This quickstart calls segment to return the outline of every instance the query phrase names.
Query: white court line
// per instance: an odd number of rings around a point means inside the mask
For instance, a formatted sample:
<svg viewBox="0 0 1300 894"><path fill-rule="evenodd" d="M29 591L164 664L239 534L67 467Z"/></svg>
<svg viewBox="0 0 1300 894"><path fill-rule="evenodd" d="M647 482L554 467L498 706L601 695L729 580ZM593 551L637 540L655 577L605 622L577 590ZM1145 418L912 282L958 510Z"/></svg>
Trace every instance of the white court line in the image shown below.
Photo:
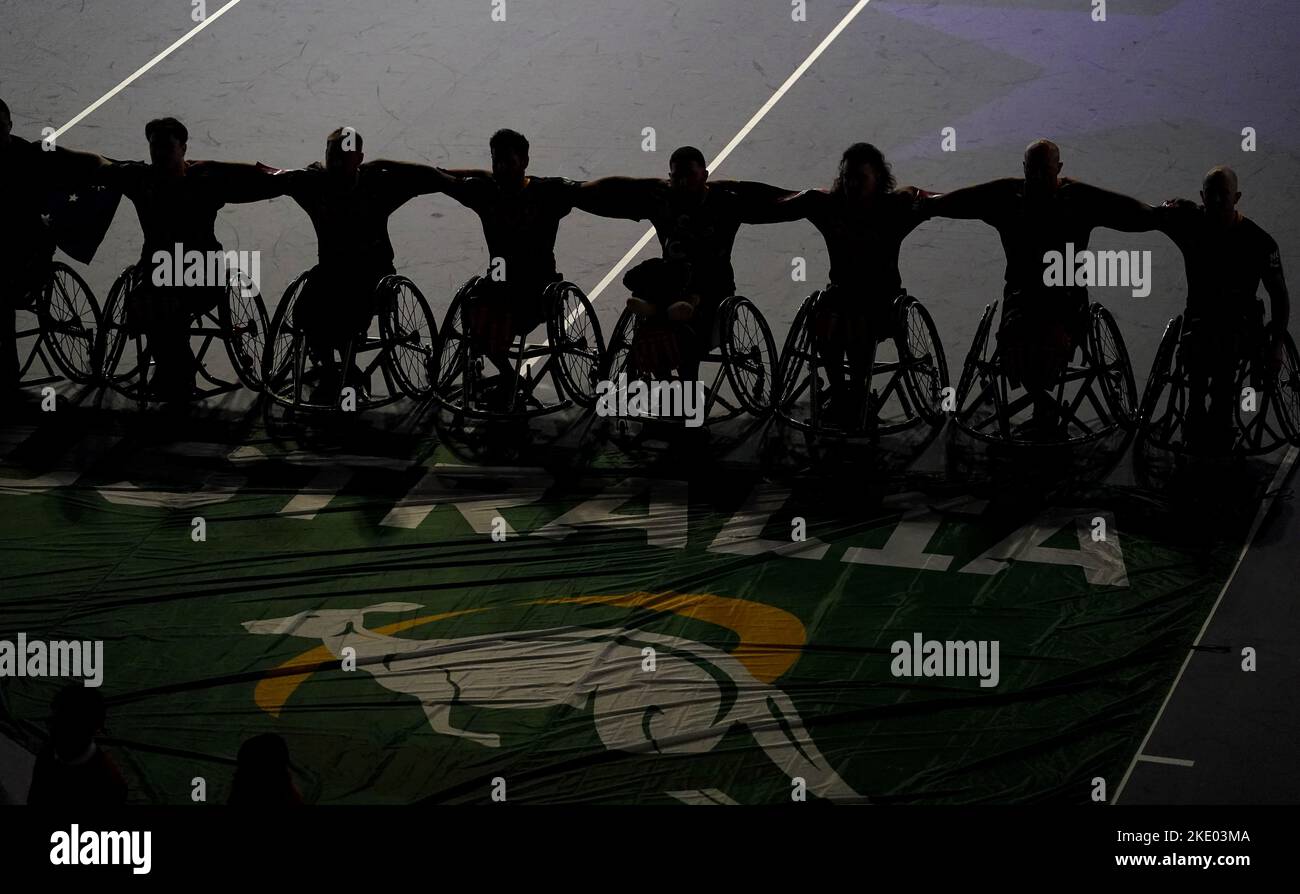
<svg viewBox="0 0 1300 894"><path fill-rule="evenodd" d="M1196 763L1191 760L1154 756L1138 754L1138 761L1160 764L1187 767L1193 767Z"/></svg>
<svg viewBox="0 0 1300 894"><path fill-rule="evenodd" d="M1267 512L1276 498L1276 492L1286 478L1300 451L1294 446L1290 446L1272 481L1268 493L1259 509L1237 560L1217 599L1206 618L1191 648L1188 652L1171 687L1110 802L1111 806L1117 803L1137 763L1141 760L1146 747L1174 693L1196 649L1200 644L1216 612L1253 542Z"/></svg>
<svg viewBox="0 0 1300 894"><path fill-rule="evenodd" d="M711 173L719 166L786 93L805 73L839 35L871 0L859 0L854 6L827 35L821 42L759 109L712 161L708 164L707 169ZM593 303L610 283L645 246L655 234L652 226L608 273L604 276L587 296Z"/></svg>
<svg viewBox="0 0 1300 894"><path fill-rule="evenodd" d="M51 135L49 139L54 140L61 136L175 51L242 0L230 0L225 5L197 25L184 35L97 100L76 115Z"/></svg>
<svg viewBox="0 0 1300 894"><path fill-rule="evenodd" d="M720 165L786 93L807 71L829 46L868 4L871 0L859 0L850 10L738 132L707 166L707 170L711 173ZM586 296L593 304L609 285L643 249L655 235L653 225L642 236L608 272ZM579 310L575 308L566 318L562 327L565 331L578 316ZM522 364L521 371L528 371L542 358L535 358ZM539 344L549 344L548 340Z"/></svg>

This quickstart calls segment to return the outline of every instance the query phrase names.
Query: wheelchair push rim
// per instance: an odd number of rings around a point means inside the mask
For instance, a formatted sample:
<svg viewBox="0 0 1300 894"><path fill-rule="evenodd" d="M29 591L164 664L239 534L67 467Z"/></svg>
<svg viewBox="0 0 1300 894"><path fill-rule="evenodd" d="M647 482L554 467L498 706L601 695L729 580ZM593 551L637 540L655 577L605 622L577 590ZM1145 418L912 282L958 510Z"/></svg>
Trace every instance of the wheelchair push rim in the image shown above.
<svg viewBox="0 0 1300 894"><path fill-rule="evenodd" d="M723 302L718 311L721 322L721 355L728 382L744 410L757 417L762 417L771 412L776 403L777 369L776 347L771 331L762 315L750 300L741 296L733 296Z"/></svg>
<svg viewBox="0 0 1300 894"><path fill-rule="evenodd" d="M513 335L505 353L513 363L514 387L506 397L504 408L489 406L484 399L488 394L502 390L512 384L502 371L484 378L483 373L488 360L476 346L468 324L469 304L482 277L474 276L458 290L439 330L437 386L431 395L437 404L458 419L510 422L532 419L571 408L575 403L557 386L557 400L553 403L542 402L535 390L548 378L555 380L556 351L549 339L545 344L529 343L526 336ZM548 318L547 331L552 327Z"/></svg>
<svg viewBox="0 0 1300 894"><path fill-rule="evenodd" d="M553 373L557 392L567 396L584 409L591 409L596 403L596 388L605 357L606 347L595 311L588 298L575 284L565 281L549 286L547 304L551 309L547 319L548 337L557 357Z"/></svg>
<svg viewBox="0 0 1300 894"><path fill-rule="evenodd" d="M102 313L93 293L82 277L68 265L57 261L52 264L50 274L36 308L41 330L40 345L48 348L49 355L60 372L69 380L78 384L91 383L97 378L96 345L103 326Z"/></svg>

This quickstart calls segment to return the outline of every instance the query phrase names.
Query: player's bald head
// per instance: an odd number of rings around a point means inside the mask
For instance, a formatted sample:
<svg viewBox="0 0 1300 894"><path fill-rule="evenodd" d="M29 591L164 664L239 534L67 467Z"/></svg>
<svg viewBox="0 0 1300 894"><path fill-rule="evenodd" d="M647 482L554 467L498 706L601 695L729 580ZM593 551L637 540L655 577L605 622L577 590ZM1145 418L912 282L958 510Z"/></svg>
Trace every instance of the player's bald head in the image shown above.
<svg viewBox="0 0 1300 894"><path fill-rule="evenodd" d="M1046 139L1038 139L1028 145L1024 154L1024 161L1027 166L1047 166L1060 168L1060 150L1056 143Z"/></svg>
<svg viewBox="0 0 1300 894"><path fill-rule="evenodd" d="M1223 225L1231 225L1237 218L1236 206L1241 197L1235 172L1229 167L1221 165L1211 169L1204 178L1201 193L1202 201L1209 219Z"/></svg>
<svg viewBox="0 0 1300 894"><path fill-rule="evenodd" d="M1058 176L1062 167L1059 149L1055 143L1045 139L1039 139L1030 144L1025 150L1023 168L1027 190L1033 195L1047 195L1053 193L1058 185Z"/></svg>
<svg viewBox="0 0 1300 894"><path fill-rule="evenodd" d="M1226 165L1218 165L1207 172L1203 181L1203 188L1207 191L1214 189L1220 189L1233 194L1239 191L1238 179L1234 170Z"/></svg>

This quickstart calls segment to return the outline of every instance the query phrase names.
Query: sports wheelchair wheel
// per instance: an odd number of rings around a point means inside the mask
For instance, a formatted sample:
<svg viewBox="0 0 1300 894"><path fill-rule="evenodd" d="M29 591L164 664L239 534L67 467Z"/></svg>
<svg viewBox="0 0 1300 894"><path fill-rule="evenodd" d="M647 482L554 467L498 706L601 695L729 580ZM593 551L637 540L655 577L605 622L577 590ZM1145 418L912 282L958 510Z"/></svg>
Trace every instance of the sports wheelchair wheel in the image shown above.
<svg viewBox="0 0 1300 894"><path fill-rule="evenodd" d="M1226 454L1241 457L1267 454L1286 444L1300 444L1300 357L1290 333L1285 336L1282 366L1274 377L1257 370L1255 357L1242 357L1237 364L1232 442ZM1178 456L1196 456L1210 453L1188 440L1190 385L1182 354L1184 321L1181 315L1170 321L1162 338L1144 393L1138 417L1135 456L1144 463L1154 449ZM1247 401L1246 387L1253 390L1253 400Z"/></svg>
<svg viewBox="0 0 1300 894"><path fill-rule="evenodd" d="M596 403L596 388L605 353L605 344L594 308L585 294L574 283L560 282L548 287L546 300L551 309L547 316L548 339L555 352L554 380L560 394L567 394L580 408L589 409Z"/></svg>
<svg viewBox="0 0 1300 894"><path fill-rule="evenodd" d="M521 420L595 403L595 380L593 372L599 365L604 346L593 307L576 285L564 281L548 284L539 298L545 308L546 342L531 342L526 334L512 334L504 353L511 370L488 374L489 360L472 332L473 306L484 280L477 275L463 285L452 300L439 333L436 367L433 372L432 398L456 417L483 420Z"/></svg>
<svg viewBox="0 0 1300 894"><path fill-rule="evenodd" d="M1055 422L1050 428L1033 424L1034 397L1020 386L1014 387L1008 382L999 348L989 346L993 317L998 307L996 302L987 306L968 354L957 388L956 428L985 443L1037 447L1079 446L1121 434L1127 438L1134 425L1137 402L1129 358L1115 321L1102 306L1089 305L1075 330L1083 339L1075 345L1056 384L1043 396L1052 402Z"/></svg>
<svg viewBox="0 0 1300 894"><path fill-rule="evenodd" d="M410 279L397 275L384 276L375 286L374 315L366 332L360 332L339 349L331 351L326 363L311 350L306 332L298 323L297 312L312 276L319 275L314 269L300 275L286 291L278 306L263 360L267 396L276 404L295 410L323 412L372 409L395 402L404 395L419 400L432 394L430 372L437 336L436 326L426 300ZM376 395L371 390L375 371L380 371L384 390ZM349 370L360 372L360 381L348 381Z"/></svg>
<svg viewBox="0 0 1300 894"><path fill-rule="evenodd" d="M29 386L45 385L66 379L80 385L96 381L97 371L95 359L96 345L102 325L102 312L91 289L77 272L63 262L51 262L43 283L28 296L30 302L19 307L19 312L31 313L35 318L35 327L24 329L20 325L15 334L17 340L32 339L25 358L20 363L20 383ZM45 374L35 378L26 378L38 359Z"/></svg>
<svg viewBox="0 0 1300 894"><path fill-rule="evenodd" d="M427 301L411 280L403 276L391 275L383 278L378 287L381 296L379 320L382 344L379 348L384 359L384 367L407 396L416 400L423 400L433 395L436 351L438 340L437 324Z"/></svg>
<svg viewBox="0 0 1300 894"><path fill-rule="evenodd" d="M262 386L261 363L270 326L261 294L251 290L252 282L243 271L233 270L215 307L192 313L186 334L190 340L197 378L189 399L199 400L235 391L243 387L259 392ZM128 320L129 297L143 285L148 274L146 266L134 265L124 270L114 283L106 301L102 328L95 355L100 378L107 386L142 405L156 398L152 384L154 360L146 334ZM215 340L222 342L229 363L235 375L233 380L221 378L209 369L209 353Z"/></svg>
<svg viewBox="0 0 1300 894"><path fill-rule="evenodd" d="M846 426L829 418L830 381L827 375L826 358L821 355L813 335L819 305L825 294L818 291L803 302L788 333L782 355L777 413L784 422L808 433L841 437L873 436L901 431L922 423L936 426L944 423L943 392L948 386L947 364L937 329L921 302L904 293L895 298L888 317L892 323L876 336L877 344L893 342L896 359L873 357L868 393L858 424ZM850 375L845 358L836 358L841 378Z"/></svg>
<svg viewBox="0 0 1300 894"><path fill-rule="evenodd" d="M661 319L646 323L629 309L622 313L611 337L599 378L616 384L625 375L628 383L643 382L650 391L667 389L675 398L674 386L680 382L684 401L685 387L702 387L703 405L700 410L706 426L747 414L760 421L772 412L776 393L776 350L771 331L758 309L747 298L732 296L721 301L712 317L711 346L705 346L688 322L665 324ZM678 369L656 370L640 369L637 355L642 349L642 338L665 340L670 346L674 339L680 339L672 349L673 359L663 359L663 363L688 363L688 356L695 355L699 385L681 380ZM620 425L629 421L682 425L687 421L675 412L667 414L643 413L619 417Z"/></svg>
<svg viewBox="0 0 1300 894"><path fill-rule="evenodd" d="M741 406L752 415L760 418L770 413L775 404L777 380L777 355L774 339L766 320L750 300L741 296L732 296L722 302L718 310L721 360L728 381Z"/></svg>

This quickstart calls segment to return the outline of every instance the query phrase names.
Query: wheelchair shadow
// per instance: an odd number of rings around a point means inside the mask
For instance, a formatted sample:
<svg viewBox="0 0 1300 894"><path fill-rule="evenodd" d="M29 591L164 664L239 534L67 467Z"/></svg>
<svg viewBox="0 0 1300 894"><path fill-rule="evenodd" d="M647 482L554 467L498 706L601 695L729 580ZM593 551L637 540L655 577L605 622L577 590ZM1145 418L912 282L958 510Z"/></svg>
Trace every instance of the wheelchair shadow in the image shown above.
<svg viewBox="0 0 1300 894"><path fill-rule="evenodd" d="M759 446L769 421L743 414L695 428L688 428L679 423L604 417L592 413L584 426L582 447L588 465L601 468L652 470L659 474L681 477L704 468L723 468L740 471L754 469L760 465Z"/></svg>
<svg viewBox="0 0 1300 894"><path fill-rule="evenodd" d="M918 471L918 466L925 466L923 460L938 442L944 430L943 426L918 425L873 439L869 438L836 437L802 430L781 423L778 418L763 432L758 451L763 473L775 476L798 476L812 473L840 479L867 480L874 478L883 481L904 478Z"/></svg>
<svg viewBox="0 0 1300 894"><path fill-rule="evenodd" d="M1281 450L1262 456L1198 456L1151 449L1134 456L1133 468L1135 481L1144 490L1162 495L1172 506L1170 536L1183 543L1208 545L1220 541L1222 526L1249 525L1268 492L1285 452ZM1284 499L1273 504L1269 512L1277 512ZM1206 524L1206 519L1213 519L1216 524Z"/></svg>
<svg viewBox="0 0 1300 894"><path fill-rule="evenodd" d="M1037 501L1047 497L1079 492L1105 480L1120 466L1132 437L1131 432L1119 428L1109 435L1081 445L1053 444L992 443L967 435L957 425L952 425L945 445L946 475L952 479L966 482L973 493L1009 498L1013 501Z"/></svg>
<svg viewBox="0 0 1300 894"><path fill-rule="evenodd" d="M461 462L479 465L512 465L551 466L568 464L583 466L590 464L596 453L587 433L591 426L590 414L577 407L532 417L473 419L462 418L431 400L409 415L412 429L435 433L437 442Z"/></svg>

